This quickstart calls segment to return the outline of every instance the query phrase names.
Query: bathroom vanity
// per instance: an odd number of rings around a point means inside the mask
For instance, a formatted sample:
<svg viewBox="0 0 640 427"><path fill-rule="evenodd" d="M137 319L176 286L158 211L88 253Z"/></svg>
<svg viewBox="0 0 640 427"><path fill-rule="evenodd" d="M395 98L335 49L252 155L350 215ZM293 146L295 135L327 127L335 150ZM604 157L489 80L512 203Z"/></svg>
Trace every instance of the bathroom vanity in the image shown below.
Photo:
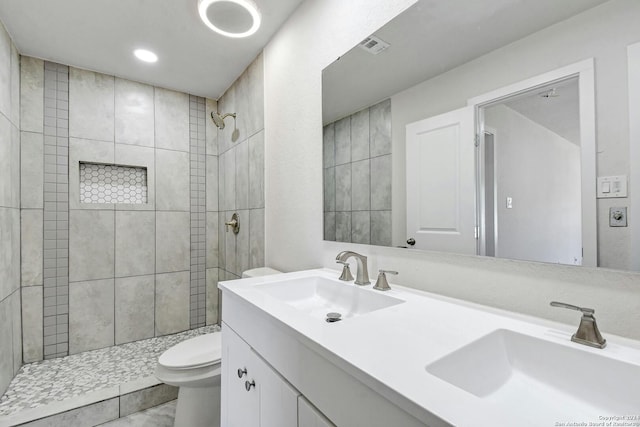
<svg viewBox="0 0 640 427"><path fill-rule="evenodd" d="M552 425L565 422L603 422L605 417L625 416L640 423L640 350L636 342L604 334L608 340L607 348L597 349L571 342L572 327L524 318L394 285L390 291L382 292L337 280L337 271L321 269L219 283L223 296L222 426L305 426L473 426ZM340 322L326 322L329 312L341 313Z"/></svg>

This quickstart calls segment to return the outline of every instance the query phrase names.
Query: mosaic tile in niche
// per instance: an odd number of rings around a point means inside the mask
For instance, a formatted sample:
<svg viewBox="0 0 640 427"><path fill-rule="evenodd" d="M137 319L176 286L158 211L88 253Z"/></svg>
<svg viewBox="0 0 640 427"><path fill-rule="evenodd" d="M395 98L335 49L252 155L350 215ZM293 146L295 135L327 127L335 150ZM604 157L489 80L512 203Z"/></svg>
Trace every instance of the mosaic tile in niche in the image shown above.
<svg viewBox="0 0 640 427"><path fill-rule="evenodd" d="M115 165L97 164L80 162L80 203L109 203L132 204L147 204L147 172L146 168Z"/></svg>

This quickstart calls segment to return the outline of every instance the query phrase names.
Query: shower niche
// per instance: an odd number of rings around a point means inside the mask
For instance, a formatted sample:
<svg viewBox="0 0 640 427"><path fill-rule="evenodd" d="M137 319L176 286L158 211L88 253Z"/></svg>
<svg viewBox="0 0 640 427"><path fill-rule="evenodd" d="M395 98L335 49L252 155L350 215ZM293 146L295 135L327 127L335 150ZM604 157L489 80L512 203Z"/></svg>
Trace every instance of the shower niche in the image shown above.
<svg viewBox="0 0 640 427"><path fill-rule="evenodd" d="M81 204L148 204L147 167L125 166L121 165L79 162L79 198Z"/></svg>

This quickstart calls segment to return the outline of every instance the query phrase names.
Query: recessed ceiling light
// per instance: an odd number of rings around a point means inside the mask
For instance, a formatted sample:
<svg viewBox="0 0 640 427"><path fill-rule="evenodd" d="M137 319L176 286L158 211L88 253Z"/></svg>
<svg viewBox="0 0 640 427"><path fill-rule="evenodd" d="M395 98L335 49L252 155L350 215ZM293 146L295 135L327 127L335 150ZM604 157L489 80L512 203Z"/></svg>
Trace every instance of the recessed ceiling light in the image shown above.
<svg viewBox="0 0 640 427"><path fill-rule="evenodd" d="M151 63L157 62L158 58L158 57L154 52L144 49L137 49L133 52L136 57L142 61L146 62Z"/></svg>
<svg viewBox="0 0 640 427"><path fill-rule="evenodd" d="M198 9L200 17L207 27L222 35L233 38L238 38L247 37L253 34L259 29L261 22L261 15L255 3L251 0L198 0Z"/></svg>

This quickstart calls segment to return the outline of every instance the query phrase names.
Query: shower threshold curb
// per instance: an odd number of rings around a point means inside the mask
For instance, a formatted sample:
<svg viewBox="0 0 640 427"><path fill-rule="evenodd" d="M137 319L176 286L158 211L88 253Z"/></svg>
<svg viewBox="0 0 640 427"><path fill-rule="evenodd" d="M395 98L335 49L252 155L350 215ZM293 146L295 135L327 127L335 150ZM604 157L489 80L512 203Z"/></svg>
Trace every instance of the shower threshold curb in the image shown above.
<svg viewBox="0 0 640 427"><path fill-rule="evenodd" d="M110 387L80 395L66 400L52 402L35 408L25 409L10 415L0 416L0 427L8 427L19 426L24 424L54 416L78 409L90 406L94 404L116 398L120 398L125 395L136 392L151 389L163 383L154 376L148 376L115 386ZM120 417L119 412L117 417L111 417L111 419L116 419ZM166 402L159 402L155 404L161 404ZM174 397L166 401L173 400Z"/></svg>

